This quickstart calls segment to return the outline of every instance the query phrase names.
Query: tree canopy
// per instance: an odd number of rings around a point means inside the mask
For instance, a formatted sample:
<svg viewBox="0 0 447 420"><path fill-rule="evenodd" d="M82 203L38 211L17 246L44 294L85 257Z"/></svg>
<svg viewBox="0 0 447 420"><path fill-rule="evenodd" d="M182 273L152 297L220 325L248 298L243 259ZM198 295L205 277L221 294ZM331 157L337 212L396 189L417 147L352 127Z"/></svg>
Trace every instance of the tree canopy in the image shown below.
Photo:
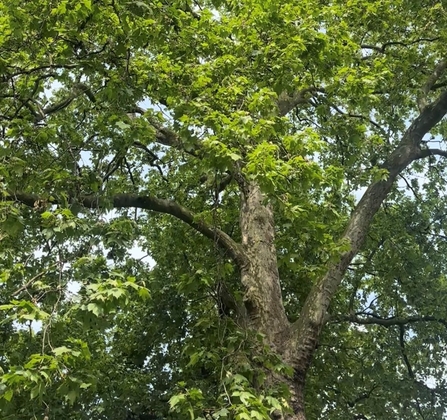
<svg viewBox="0 0 447 420"><path fill-rule="evenodd" d="M291 0L141 0L0 0L0 419L22 420L289 419L443 419L447 408L447 231L446 169L447 55L447 12L445 2L396 0L349 1Z"/></svg>

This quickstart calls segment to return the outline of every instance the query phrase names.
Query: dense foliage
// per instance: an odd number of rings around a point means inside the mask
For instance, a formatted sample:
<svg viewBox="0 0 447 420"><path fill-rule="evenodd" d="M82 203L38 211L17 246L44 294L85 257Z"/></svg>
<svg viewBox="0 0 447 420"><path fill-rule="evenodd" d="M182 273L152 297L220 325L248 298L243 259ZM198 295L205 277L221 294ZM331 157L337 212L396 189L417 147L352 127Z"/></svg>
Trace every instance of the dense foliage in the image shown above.
<svg viewBox="0 0 447 420"><path fill-rule="evenodd" d="M0 0L0 419L99 419L304 419L295 384L304 385L307 419L443 419L447 405L446 346L447 308L445 139L447 102L447 11L442 2L397 0L350 1L192 0L130 1L120 0ZM249 201L261 190L263 199Z"/></svg>

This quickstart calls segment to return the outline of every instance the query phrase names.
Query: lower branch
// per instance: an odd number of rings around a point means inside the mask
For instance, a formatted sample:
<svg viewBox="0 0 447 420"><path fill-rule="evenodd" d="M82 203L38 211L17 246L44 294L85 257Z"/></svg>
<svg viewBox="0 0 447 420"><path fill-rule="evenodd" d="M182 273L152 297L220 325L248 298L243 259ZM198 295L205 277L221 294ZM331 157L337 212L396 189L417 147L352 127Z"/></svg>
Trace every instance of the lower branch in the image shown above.
<svg viewBox="0 0 447 420"><path fill-rule="evenodd" d="M387 328L393 326L404 326L408 324L423 322L436 322L442 324L447 328L447 320L431 316L421 316L399 317L392 317L384 318L372 313L362 314L364 316L359 317L360 314L347 315L340 315L330 316L329 323L351 322L360 325L379 325Z"/></svg>
<svg viewBox="0 0 447 420"><path fill-rule="evenodd" d="M221 230L213 227L200 220L191 212L188 209L173 201L150 196L142 196L135 194L117 194L112 197L107 199L96 196L86 196L76 201L87 208L109 208L111 201L113 208L136 208L148 210L171 215L184 222L208 238L217 242L219 246L226 250L239 266L242 267L246 265L246 257L241 245L234 241L231 237ZM46 201L35 195L23 193L10 193L5 199L22 203L30 207L38 207ZM59 204L57 200L53 199L49 204Z"/></svg>
<svg viewBox="0 0 447 420"><path fill-rule="evenodd" d="M438 156L447 157L447 152L446 150L436 149L424 149L419 152L418 158L423 158L431 156Z"/></svg>

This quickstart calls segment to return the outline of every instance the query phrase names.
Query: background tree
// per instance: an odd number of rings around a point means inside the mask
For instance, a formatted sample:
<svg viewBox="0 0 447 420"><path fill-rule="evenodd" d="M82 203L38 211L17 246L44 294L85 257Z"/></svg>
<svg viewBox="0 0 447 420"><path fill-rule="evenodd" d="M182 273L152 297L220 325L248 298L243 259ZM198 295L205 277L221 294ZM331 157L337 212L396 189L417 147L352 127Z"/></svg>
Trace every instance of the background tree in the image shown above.
<svg viewBox="0 0 447 420"><path fill-rule="evenodd" d="M386 0L368 2L268 1L32 1L9 0L0 2L0 161L1 303L0 406L2 418L133 419L177 418L204 419L370 419L443 418L446 404L445 361L446 294L445 239L444 116L447 111L446 12L442 3ZM135 256L135 244L154 260Z"/></svg>

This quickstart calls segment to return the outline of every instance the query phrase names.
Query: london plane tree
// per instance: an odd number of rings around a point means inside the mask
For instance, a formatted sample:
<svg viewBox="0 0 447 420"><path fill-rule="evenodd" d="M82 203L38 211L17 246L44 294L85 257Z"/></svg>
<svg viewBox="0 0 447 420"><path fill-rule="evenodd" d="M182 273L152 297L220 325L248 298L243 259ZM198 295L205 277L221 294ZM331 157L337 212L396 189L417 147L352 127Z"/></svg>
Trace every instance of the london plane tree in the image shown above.
<svg viewBox="0 0 447 420"><path fill-rule="evenodd" d="M0 347L0 407L2 419L327 419L442 419L447 402L446 373L447 280L445 142L447 102L447 13L444 2L396 0L348 1L165 0L155 1L111 0L0 1L0 216Z"/></svg>

